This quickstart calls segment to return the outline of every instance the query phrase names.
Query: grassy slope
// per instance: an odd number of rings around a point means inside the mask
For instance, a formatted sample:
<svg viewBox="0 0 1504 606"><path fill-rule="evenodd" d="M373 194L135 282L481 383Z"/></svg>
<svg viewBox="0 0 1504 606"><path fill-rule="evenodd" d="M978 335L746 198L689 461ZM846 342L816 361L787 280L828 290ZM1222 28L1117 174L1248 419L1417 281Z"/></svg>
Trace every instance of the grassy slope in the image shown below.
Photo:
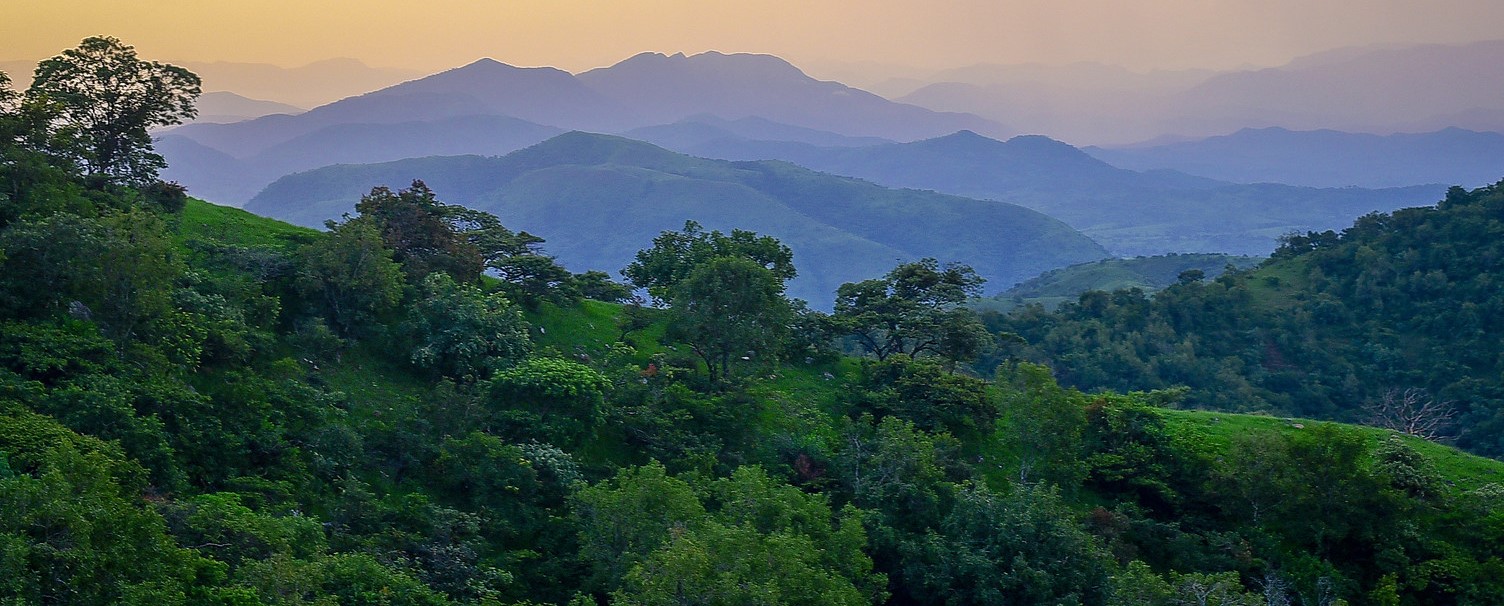
<svg viewBox="0 0 1504 606"><path fill-rule="evenodd" d="M1266 432L1289 434L1304 431L1327 422L1304 419L1286 419L1267 416L1181 410L1166 410L1162 413L1168 427L1182 439L1203 444L1217 452L1225 449L1241 436ZM1419 452L1433 465L1446 484L1459 491L1473 490L1489 483L1504 483L1504 462L1468 454L1448 446L1413 437L1405 437L1404 441ZM1388 430L1361 426L1331 423L1345 431L1359 433L1371 442L1376 443L1394 433Z"/></svg>
<svg viewBox="0 0 1504 606"><path fill-rule="evenodd" d="M193 239L210 241L225 245L248 247L267 247L280 250L286 250L313 237L318 231L257 215L235 208L218 205L190 198L178 219L177 237L180 244Z"/></svg>

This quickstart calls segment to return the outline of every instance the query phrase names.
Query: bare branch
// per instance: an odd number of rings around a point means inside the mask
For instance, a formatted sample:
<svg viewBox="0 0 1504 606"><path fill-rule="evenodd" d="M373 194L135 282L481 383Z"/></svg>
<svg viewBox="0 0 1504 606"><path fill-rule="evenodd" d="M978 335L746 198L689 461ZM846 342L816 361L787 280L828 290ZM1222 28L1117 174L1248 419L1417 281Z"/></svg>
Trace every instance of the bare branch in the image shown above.
<svg viewBox="0 0 1504 606"><path fill-rule="evenodd" d="M1379 400L1371 402L1364 407L1370 416L1369 424L1434 441L1448 436L1458 411L1451 401L1438 400L1430 396L1425 390L1417 388L1400 389L1396 388L1387 391Z"/></svg>

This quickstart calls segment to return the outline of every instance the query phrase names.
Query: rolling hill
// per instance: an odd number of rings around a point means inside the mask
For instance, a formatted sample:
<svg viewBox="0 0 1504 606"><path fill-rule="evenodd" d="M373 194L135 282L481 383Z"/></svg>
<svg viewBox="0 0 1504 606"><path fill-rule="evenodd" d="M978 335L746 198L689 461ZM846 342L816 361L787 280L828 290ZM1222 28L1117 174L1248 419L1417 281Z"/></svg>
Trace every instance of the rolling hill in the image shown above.
<svg viewBox="0 0 1504 606"><path fill-rule="evenodd" d="M245 208L258 214L314 226L351 210L356 200L376 185L399 187L421 178L446 201L493 212L509 226L549 238L548 251L573 270L621 268L660 231L677 229L692 218L712 230L748 229L780 238L794 250L801 276L791 284L791 293L821 307L828 306L839 283L882 275L899 261L928 257L971 264L994 285L1006 285L1046 270L1104 257L1105 249L1057 220L1016 205L918 191L887 189L867 182L817 173L782 162L731 162L694 158L624 138L573 132L498 159L473 156L423 158L381 164L334 166L283 177L256 196Z"/></svg>
<svg viewBox="0 0 1504 606"><path fill-rule="evenodd" d="M1240 185L1172 171L1139 172L1117 168L1064 143L1040 136L1021 136L1003 142L965 131L943 137L909 143L837 148L798 143L721 139L704 142L679 150L691 154L737 160L781 159L820 171L866 179L886 186L925 189L972 198L998 200L1024 206L1057 218L1097 240L1117 255L1152 255L1173 252L1222 252L1247 255L1268 255L1283 233L1338 228L1367 213L1398 208L1438 196L1444 187L1432 186L1371 190L1353 188L1323 189L1272 184Z"/></svg>
<svg viewBox="0 0 1504 606"><path fill-rule="evenodd" d="M1081 293L1094 290L1112 291L1136 288L1146 292L1153 292L1175 283L1183 271L1200 270L1204 278L1213 279L1230 266L1245 270L1257 265L1263 258L1209 253L1187 254L1173 254L1145 257L1104 259L1049 271L1020 283L990 298L977 300L971 305L974 309L1005 312L1019 306L1036 303L1053 308L1064 302L1076 300Z"/></svg>

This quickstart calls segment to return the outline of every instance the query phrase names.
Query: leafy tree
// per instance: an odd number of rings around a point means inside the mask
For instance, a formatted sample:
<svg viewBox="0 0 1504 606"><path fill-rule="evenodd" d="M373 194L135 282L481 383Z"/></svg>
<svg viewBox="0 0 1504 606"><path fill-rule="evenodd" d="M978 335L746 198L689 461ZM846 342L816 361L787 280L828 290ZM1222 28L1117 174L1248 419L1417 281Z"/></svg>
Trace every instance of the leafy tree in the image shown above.
<svg viewBox="0 0 1504 606"><path fill-rule="evenodd" d="M905 546L904 581L922 603L1006 605L1011 604L1091 604L1103 602L1109 593L1110 560L1072 517L1069 510L1052 489L1019 486L1005 494L998 494L980 485L972 485L963 490L952 512L947 516L940 529Z"/></svg>
<svg viewBox="0 0 1504 606"><path fill-rule="evenodd" d="M460 282L470 283L478 279L484 264L479 248L459 235L449 220L450 207L439 201L435 193L421 181L414 181L409 188L394 192L386 187L377 187L361 198L355 207L360 219L370 222L380 233L383 242L392 252L392 257L417 283L432 272L444 271Z"/></svg>
<svg viewBox="0 0 1504 606"><path fill-rule="evenodd" d="M402 290L401 268L393 260L391 251L385 247L380 232L368 221L353 220L337 225L331 224L329 234L302 249L298 281L300 289L313 301L341 335L348 336L369 332L369 325L393 309L400 301Z"/></svg>
<svg viewBox="0 0 1504 606"><path fill-rule="evenodd" d="M619 587L627 572L676 533L682 531L705 515L705 509L691 486L682 480L668 475L662 464L654 462L644 466L623 469L612 478L582 489L573 498L573 510L580 526L581 556L591 563L594 571L593 582L597 588L609 591Z"/></svg>
<svg viewBox="0 0 1504 606"><path fill-rule="evenodd" d="M266 604L296 606L332 603L360 606L440 606L452 603L441 593L434 590L404 571L385 565L369 554L348 553L327 555L309 561L282 556L277 556L245 566L236 577L255 590L257 596Z"/></svg>
<svg viewBox="0 0 1504 606"><path fill-rule="evenodd" d="M58 105L64 127L72 130L81 142L80 162L89 173L132 184L144 184L154 179L158 170L165 167L165 161L152 151L149 129L177 124L197 116L195 102L200 92L201 80L184 68L139 59L133 48L112 37L91 37L83 40L79 46L39 63L27 96Z"/></svg>
<svg viewBox="0 0 1504 606"><path fill-rule="evenodd" d="M12 81L9 75L0 70L0 114L7 114L14 111L19 104L21 98L18 92L12 88Z"/></svg>
<svg viewBox="0 0 1504 606"><path fill-rule="evenodd" d="M781 293L783 283L795 277L797 273L792 260L792 251L773 237L761 236L749 231L735 230L728 236L718 231L705 232L699 224L688 220L680 232L665 231L655 238L652 247L638 252L634 261L621 272L635 288L645 288L657 302L671 302L674 298L674 287L687 278L700 266L717 257L737 257L747 259L770 272L778 284Z"/></svg>
<svg viewBox="0 0 1504 606"><path fill-rule="evenodd" d="M597 371L580 363L557 358L538 357L529 359L496 374L488 385L490 404L500 411L504 427L520 437L541 438L550 443L562 445L575 445L591 437L606 418L605 397L610 382Z"/></svg>
<svg viewBox="0 0 1504 606"><path fill-rule="evenodd" d="M122 348L141 340L160 343L174 339L176 330L191 327L173 326L173 322L183 320L172 304L173 282L184 268L167 233L166 225L157 215L145 210L132 208L91 219L64 214L15 222L0 233L0 248L6 256L0 262L7 270L0 278L0 304L18 315L44 315L67 307L73 315L93 320ZM37 288L37 284L48 284L50 288Z"/></svg>
<svg viewBox="0 0 1504 606"><path fill-rule="evenodd" d="M882 361L897 353L911 356L936 355L952 361L970 360L978 356L990 338L975 313L959 306L969 298L979 295L983 280L968 266L954 263L941 267L935 259L927 258L916 262L900 264L883 278L844 284L838 289L833 320L837 326L855 337L862 348Z"/></svg>
<svg viewBox="0 0 1504 606"><path fill-rule="evenodd" d="M0 448L28 462L19 473L0 480L0 564L0 599L20 604L65 603L182 604L197 569L207 564L192 552L178 547L166 533L163 520L140 499L142 470L105 446L83 444L89 451L56 441L45 452L37 452L0 434ZM5 433L14 417L0 414L0 433ZM24 437L34 440L42 437L34 434Z"/></svg>
<svg viewBox="0 0 1504 606"><path fill-rule="evenodd" d="M936 362L924 359L914 360L903 355L863 365L861 385L867 389L855 394L858 408L882 418L891 415L913 422L918 428L928 431L944 430L960 436L971 436L980 433L990 433L1000 413L998 402L988 391L986 383L980 379L946 371Z"/></svg>
<svg viewBox="0 0 1504 606"><path fill-rule="evenodd" d="M251 561L267 559L280 554L305 559L324 553L329 548L322 528L316 519L300 516L275 516L255 511L246 505L242 496L235 493L209 493L168 504L163 509L166 520L178 541L235 567Z"/></svg>
<svg viewBox="0 0 1504 606"><path fill-rule="evenodd" d="M45 216L57 211L84 214L90 205L83 193L82 183L75 177L77 168L71 158L58 150L71 149L69 142L52 126L59 116L56 105L23 98L10 88L8 76L0 71L0 228L25 215Z"/></svg>
<svg viewBox="0 0 1504 606"><path fill-rule="evenodd" d="M674 302L669 328L670 336L687 343L706 364L708 375L713 382L728 380L732 363L738 360L761 361L776 354L786 335L791 313L789 305L782 292L782 283L773 272L751 260L737 257L716 257L699 266L671 289Z"/></svg>
<svg viewBox="0 0 1504 606"><path fill-rule="evenodd" d="M0 232L0 304L7 317L34 317L48 315L65 309L71 301L95 301L102 278L100 264L106 241L105 228L99 221L70 214L58 214L50 216L14 222ZM36 288L40 284L47 284L50 288Z"/></svg>
<svg viewBox="0 0 1504 606"><path fill-rule="evenodd" d="M1067 491L1074 490L1086 475L1082 459L1083 435L1086 425L1085 403L1079 393L1061 388L1052 377L1048 367L1022 362L999 367L996 383L1004 389L1002 428L1006 441L1018 466L1017 480L1024 483L1042 481L1052 483Z"/></svg>
<svg viewBox="0 0 1504 606"><path fill-rule="evenodd" d="M960 461L961 444L948 434L930 434L916 428L912 422L896 417L885 417L874 426L865 422L853 423L843 434L835 456L834 466L843 489L855 505L878 513L883 524L897 529L916 531L937 523L943 514L952 482L968 479L971 472Z"/></svg>
<svg viewBox="0 0 1504 606"><path fill-rule="evenodd" d="M593 270L574 275L573 282L580 295L587 299L615 303L625 303L631 300L632 296L631 289L626 286L612 280L609 274L601 271Z"/></svg>
<svg viewBox="0 0 1504 606"><path fill-rule="evenodd" d="M577 297L572 288L572 275L551 257L540 252L544 239L525 232L513 232L501 224L499 219L490 213L442 203L422 180L414 180L409 188L394 192L385 187L375 187L356 204L360 218L372 221L379 227L385 244L393 250L393 256L416 282L434 272L443 271L461 283L475 282L483 271L489 271L502 280L509 297L530 307L546 299L566 302Z"/></svg>
<svg viewBox="0 0 1504 606"><path fill-rule="evenodd" d="M411 306L403 328L414 346L408 359L419 367L462 383L471 383L488 378L493 371L514 364L526 355L531 346L520 311L500 294L485 294L474 286L458 284L445 273L433 273L424 279L419 289L419 299Z"/></svg>

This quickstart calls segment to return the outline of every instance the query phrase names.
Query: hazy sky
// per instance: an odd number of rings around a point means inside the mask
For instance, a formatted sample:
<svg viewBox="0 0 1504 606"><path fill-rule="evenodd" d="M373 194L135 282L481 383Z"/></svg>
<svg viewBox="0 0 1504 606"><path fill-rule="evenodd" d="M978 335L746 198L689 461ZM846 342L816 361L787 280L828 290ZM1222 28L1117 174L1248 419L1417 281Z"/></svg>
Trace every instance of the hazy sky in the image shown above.
<svg viewBox="0 0 1504 606"><path fill-rule="evenodd" d="M868 61L926 67L953 67L983 62L998 63L1098 61L1143 69L1281 64L1294 56L1341 46L1449 41L1464 42L1504 37L1504 0L765 0L0 0L0 59L33 59L51 56L90 35L112 34L135 46L144 57L166 60L265 62L293 66L331 57L355 57L373 65L430 70L458 65L486 55L516 65L552 65L575 71L610 64L638 52L764 52L807 64Z"/></svg>

